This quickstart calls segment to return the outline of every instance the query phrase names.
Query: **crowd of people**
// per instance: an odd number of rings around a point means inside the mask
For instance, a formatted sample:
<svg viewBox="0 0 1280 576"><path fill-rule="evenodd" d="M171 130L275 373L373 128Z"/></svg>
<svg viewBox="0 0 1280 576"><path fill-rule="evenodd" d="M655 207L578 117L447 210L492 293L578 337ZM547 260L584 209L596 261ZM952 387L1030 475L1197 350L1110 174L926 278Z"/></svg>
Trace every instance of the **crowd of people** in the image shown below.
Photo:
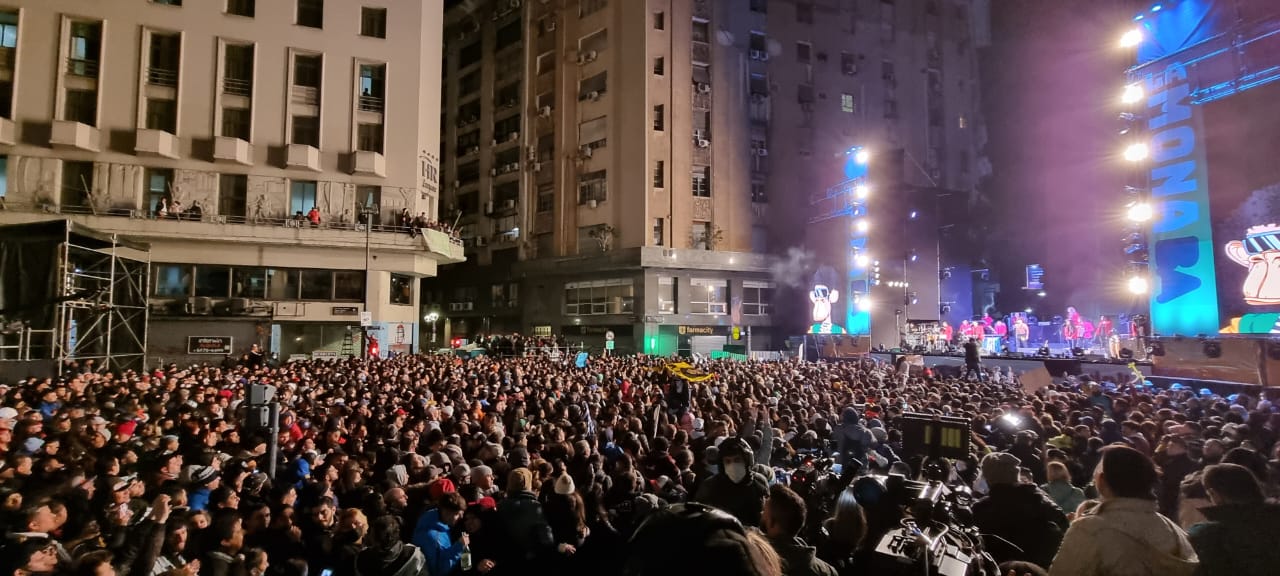
<svg viewBox="0 0 1280 576"><path fill-rule="evenodd" d="M1269 398L1247 394L1219 397L1206 390L1156 389L1131 374L1096 375L1028 392L1010 374L994 373L976 383L928 370L901 377L887 364L867 360L838 363L715 361L672 370L661 357L594 357L582 368L569 358L530 356L460 358L441 354L376 360L298 361L275 366L253 360L237 366L167 366L148 372L106 373L73 367L61 378L36 378L0 386L0 513L5 531L0 574L175 576L441 576L463 574L859 575L884 573L875 552L885 524L859 488L887 473L919 474L920 459L905 450L900 423L908 412L963 417L971 423L971 455L952 464L953 482L973 488L973 519L1002 574L1110 575L1273 574L1280 562L1280 509L1273 501L1280 475L1280 414ZM788 487L786 470L799 455L833 450L848 479L826 507ZM258 383L277 387L278 435L249 426L247 391Z"/></svg>

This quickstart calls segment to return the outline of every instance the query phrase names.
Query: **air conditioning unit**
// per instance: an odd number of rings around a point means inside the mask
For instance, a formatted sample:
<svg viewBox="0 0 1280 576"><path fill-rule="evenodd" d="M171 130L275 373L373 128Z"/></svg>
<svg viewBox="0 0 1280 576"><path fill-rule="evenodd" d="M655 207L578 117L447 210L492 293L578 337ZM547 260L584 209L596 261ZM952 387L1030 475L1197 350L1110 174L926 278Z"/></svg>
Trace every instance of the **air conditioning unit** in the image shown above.
<svg viewBox="0 0 1280 576"><path fill-rule="evenodd" d="M495 178L498 174L498 172L497 168L491 168L490 172L490 176Z"/></svg>
<svg viewBox="0 0 1280 576"><path fill-rule="evenodd" d="M584 53L585 62L587 63L594 62L598 57L598 51L592 50Z"/></svg>
<svg viewBox="0 0 1280 576"><path fill-rule="evenodd" d="M504 209L511 209L515 208L516 203L514 199L509 199L504 201Z"/></svg>
<svg viewBox="0 0 1280 576"><path fill-rule="evenodd" d="M512 132L507 135L507 141L510 142L516 141L519 137L519 132Z"/></svg>
<svg viewBox="0 0 1280 576"><path fill-rule="evenodd" d="M581 157L586 158L591 158L594 150L590 147L585 145L580 147L579 153Z"/></svg>
<svg viewBox="0 0 1280 576"><path fill-rule="evenodd" d="M767 157L768 155L768 149L766 148L758 148L756 152L758 156L763 157Z"/></svg>
<svg viewBox="0 0 1280 576"><path fill-rule="evenodd" d="M754 60L762 60L762 54L765 52L762 50L750 50L750 58Z"/></svg>
<svg viewBox="0 0 1280 576"><path fill-rule="evenodd" d="M702 83L700 82L695 85L697 93L704 94L709 94L711 91L711 85L707 83Z"/></svg>
<svg viewBox="0 0 1280 576"><path fill-rule="evenodd" d="M596 91L591 91L588 95L589 99L593 101L598 101L600 97L600 92Z"/></svg>
<svg viewBox="0 0 1280 576"><path fill-rule="evenodd" d="M552 115L552 106L544 106L539 109L539 116L543 118L550 118Z"/></svg>
<svg viewBox="0 0 1280 576"><path fill-rule="evenodd" d="M227 224L227 215L211 215L208 217L210 222L218 224Z"/></svg>
<svg viewBox="0 0 1280 576"><path fill-rule="evenodd" d="M541 170L541 163L537 162L533 162L535 163L532 163L532 170L535 172L540 172Z"/></svg>
<svg viewBox="0 0 1280 576"><path fill-rule="evenodd" d="M480 149L479 146L473 146L468 149L468 154L471 154L478 153Z"/></svg>
<svg viewBox="0 0 1280 576"><path fill-rule="evenodd" d="M509 164L508 165L508 171L511 172L518 171L520 166L518 162L514 162Z"/></svg>
<svg viewBox="0 0 1280 576"><path fill-rule="evenodd" d="M473 302L464 302L462 308L465 311L469 311L473 310L474 304ZM479 245L485 245L482 241ZM483 241L483 238L479 239Z"/></svg>
<svg viewBox="0 0 1280 576"><path fill-rule="evenodd" d="M708 148L710 144L709 140L703 139L697 139L695 142L698 148Z"/></svg>
<svg viewBox="0 0 1280 576"><path fill-rule="evenodd" d="M587 205L588 203L588 207L593 209L598 207L598 201L595 199L589 199Z"/></svg>
<svg viewBox="0 0 1280 576"><path fill-rule="evenodd" d="M489 201L485 203L485 214L492 214L494 211L494 203L491 201Z"/></svg>
<svg viewBox="0 0 1280 576"><path fill-rule="evenodd" d="M761 51L760 61L768 62L770 57L768 51Z"/></svg>

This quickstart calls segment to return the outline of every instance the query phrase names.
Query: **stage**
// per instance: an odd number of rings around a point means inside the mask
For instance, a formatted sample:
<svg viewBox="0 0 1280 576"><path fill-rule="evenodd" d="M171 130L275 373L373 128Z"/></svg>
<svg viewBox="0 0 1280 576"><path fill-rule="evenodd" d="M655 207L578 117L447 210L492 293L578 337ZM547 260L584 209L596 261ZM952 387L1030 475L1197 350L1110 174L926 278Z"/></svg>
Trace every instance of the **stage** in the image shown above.
<svg viewBox="0 0 1280 576"><path fill-rule="evenodd" d="M1101 380L1115 380L1118 376L1127 380L1132 373L1126 361L1107 362L1068 358L1037 358L1029 357L1019 358L999 356L987 356L982 358L982 366L989 368L998 368L1003 371L1011 368L1015 375L1030 372L1044 367L1051 376L1060 378L1069 375L1087 374ZM924 365L931 368L941 366L964 368L964 355L926 354L907 354L923 358ZM891 363L900 355L888 352L873 352L869 355L878 360ZM1152 365L1147 362L1136 362L1135 365L1145 378L1152 376Z"/></svg>

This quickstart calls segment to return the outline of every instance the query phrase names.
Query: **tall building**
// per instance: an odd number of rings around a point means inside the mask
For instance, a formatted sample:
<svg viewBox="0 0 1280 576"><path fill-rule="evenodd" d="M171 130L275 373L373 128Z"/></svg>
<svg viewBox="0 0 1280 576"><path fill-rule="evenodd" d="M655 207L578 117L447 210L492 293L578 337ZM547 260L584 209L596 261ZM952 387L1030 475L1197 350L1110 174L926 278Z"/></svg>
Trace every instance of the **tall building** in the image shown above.
<svg viewBox="0 0 1280 576"><path fill-rule="evenodd" d="M726 343L775 350L783 338L808 328L807 262L787 249L804 245L810 195L840 182L846 151L855 145L883 152L902 149L907 159L891 178L902 186L969 191L976 185L980 138L973 36L984 13L972 9L973 0L732 1L474 0L455 2L446 15L441 218L459 225L470 259L426 284L424 301L443 317L438 336L455 338L495 332L567 333L571 341L599 346L611 331L618 349L660 353L717 349ZM931 266L935 298L918 314L937 319L937 269Z"/></svg>
<svg viewBox="0 0 1280 576"><path fill-rule="evenodd" d="M345 1L326 0L16 0L0 10L0 192L5 200L0 225L66 217L100 231L150 243L149 356L169 361L204 359L228 347L239 353L255 343L282 355L361 353L363 316L384 352L416 350L419 314L418 279L436 274L437 264L462 261L461 243L434 229L413 236L398 226L401 213L437 218L442 3L416 0Z"/></svg>

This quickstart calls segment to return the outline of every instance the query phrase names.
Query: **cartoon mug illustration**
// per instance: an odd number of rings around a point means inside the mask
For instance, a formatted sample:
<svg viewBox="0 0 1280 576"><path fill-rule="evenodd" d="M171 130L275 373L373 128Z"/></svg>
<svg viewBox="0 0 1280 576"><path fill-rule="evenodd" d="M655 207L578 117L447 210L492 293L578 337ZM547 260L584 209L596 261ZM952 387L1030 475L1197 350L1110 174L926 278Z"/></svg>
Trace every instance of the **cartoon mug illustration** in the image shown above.
<svg viewBox="0 0 1280 576"><path fill-rule="evenodd" d="M840 293L837 287L837 276L833 268L826 266L822 266L814 273L813 284L809 296L812 306L812 319L813 323L808 332L812 334L846 334L846 329L832 322L832 306L839 301Z"/></svg>
<svg viewBox="0 0 1280 576"><path fill-rule="evenodd" d="M1248 269L1242 288L1245 302L1251 306L1280 306L1280 226L1274 223L1249 228L1243 241L1234 240L1226 244L1225 250L1227 257ZM1230 324L1221 330L1222 333L1280 333L1280 312L1245 313L1242 317L1232 319Z"/></svg>

